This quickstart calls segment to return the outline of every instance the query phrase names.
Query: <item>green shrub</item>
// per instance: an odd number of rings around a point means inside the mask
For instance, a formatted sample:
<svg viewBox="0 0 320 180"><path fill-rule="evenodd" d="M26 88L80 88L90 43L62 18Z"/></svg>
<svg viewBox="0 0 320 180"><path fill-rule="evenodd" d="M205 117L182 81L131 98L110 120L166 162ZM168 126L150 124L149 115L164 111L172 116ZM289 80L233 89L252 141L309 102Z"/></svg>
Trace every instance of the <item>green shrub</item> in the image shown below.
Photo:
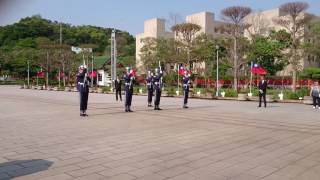
<svg viewBox="0 0 320 180"><path fill-rule="evenodd" d="M237 91L231 88L225 88L227 89L224 88L219 90L221 91L219 92L223 92L224 90L225 94L225 97L237 97L238 96Z"/></svg>

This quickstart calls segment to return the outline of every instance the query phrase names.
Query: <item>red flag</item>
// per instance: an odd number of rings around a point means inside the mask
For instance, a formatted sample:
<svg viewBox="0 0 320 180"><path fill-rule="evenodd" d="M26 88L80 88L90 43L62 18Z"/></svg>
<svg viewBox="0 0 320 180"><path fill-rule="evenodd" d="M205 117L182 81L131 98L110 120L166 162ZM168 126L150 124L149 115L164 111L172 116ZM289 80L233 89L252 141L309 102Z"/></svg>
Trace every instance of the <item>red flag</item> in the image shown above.
<svg viewBox="0 0 320 180"><path fill-rule="evenodd" d="M89 76L92 78L96 78L97 76L97 72L95 71L91 72L90 71Z"/></svg>
<svg viewBox="0 0 320 180"><path fill-rule="evenodd" d="M37 72L37 77L40 78L44 78L45 76L45 72L41 71L39 72Z"/></svg>
<svg viewBox="0 0 320 180"><path fill-rule="evenodd" d="M181 66L179 69L178 74L183 76L183 74L184 76L186 72L190 74L192 73L185 68L186 67Z"/></svg>
<svg viewBox="0 0 320 180"><path fill-rule="evenodd" d="M251 68L251 72L255 74L264 75L268 74L267 73L267 70L257 64L253 64L255 65Z"/></svg>
<svg viewBox="0 0 320 180"><path fill-rule="evenodd" d="M131 69L130 72L131 75L135 77L136 75L136 70L135 69Z"/></svg>
<svg viewBox="0 0 320 180"><path fill-rule="evenodd" d="M64 72L60 72L60 78L63 78L65 76Z"/></svg>

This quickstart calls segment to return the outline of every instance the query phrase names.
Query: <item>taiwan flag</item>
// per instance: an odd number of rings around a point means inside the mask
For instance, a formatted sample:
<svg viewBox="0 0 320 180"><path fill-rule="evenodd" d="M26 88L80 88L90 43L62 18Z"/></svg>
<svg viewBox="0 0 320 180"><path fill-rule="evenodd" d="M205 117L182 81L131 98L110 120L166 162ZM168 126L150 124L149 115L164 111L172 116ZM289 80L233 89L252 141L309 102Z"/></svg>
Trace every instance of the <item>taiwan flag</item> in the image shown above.
<svg viewBox="0 0 320 180"><path fill-rule="evenodd" d="M37 77L40 78L44 78L45 77L45 73L46 72L41 71L37 72Z"/></svg>
<svg viewBox="0 0 320 180"><path fill-rule="evenodd" d="M94 72L90 72L89 75L91 78L96 78L97 76L97 71L92 71Z"/></svg>
<svg viewBox="0 0 320 180"><path fill-rule="evenodd" d="M131 74L134 78L136 75L136 70L135 69L131 69L130 72L130 76Z"/></svg>
<svg viewBox="0 0 320 180"><path fill-rule="evenodd" d="M180 65L178 72L178 74L183 76L185 73L186 72L191 73L182 65Z"/></svg>
<svg viewBox="0 0 320 180"><path fill-rule="evenodd" d="M254 74L262 75L266 75L267 74L267 70L262 67L258 64L254 64L252 68L251 66L251 72Z"/></svg>

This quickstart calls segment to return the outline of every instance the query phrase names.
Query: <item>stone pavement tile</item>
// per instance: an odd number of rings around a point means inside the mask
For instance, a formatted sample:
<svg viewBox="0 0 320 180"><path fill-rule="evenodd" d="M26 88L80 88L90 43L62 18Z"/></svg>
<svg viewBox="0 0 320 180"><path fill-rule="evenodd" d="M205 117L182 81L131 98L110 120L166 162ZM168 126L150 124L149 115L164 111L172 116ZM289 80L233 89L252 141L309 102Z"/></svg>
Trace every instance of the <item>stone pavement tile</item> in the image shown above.
<svg viewBox="0 0 320 180"><path fill-rule="evenodd" d="M261 178L269 175L278 170L278 168L270 167L272 166L263 165L261 166L259 166L248 171L246 173L253 176L259 177Z"/></svg>
<svg viewBox="0 0 320 180"><path fill-rule="evenodd" d="M214 174L210 173L212 174L202 174L194 176L195 178L196 176L196 180L228 180L228 178L226 177Z"/></svg>
<svg viewBox="0 0 320 180"><path fill-rule="evenodd" d="M133 170L128 172L128 174L132 175L136 177L143 177L147 175L153 174L160 171L159 168L158 168L154 166L148 166L150 167L146 167L138 169Z"/></svg>
<svg viewBox="0 0 320 180"><path fill-rule="evenodd" d="M86 168L92 166L105 164L111 161L113 161L109 159L111 158L99 158L97 159L89 160L83 163L77 164L78 166L82 168Z"/></svg>
<svg viewBox="0 0 320 180"><path fill-rule="evenodd" d="M59 174L57 175L51 176L40 179L43 180L67 180L72 179L72 177L68 175L64 174Z"/></svg>
<svg viewBox="0 0 320 180"><path fill-rule="evenodd" d="M68 165L77 164L84 163L87 162L82 159L82 158L76 157L78 158L73 158L65 160L57 161L53 163L51 167L53 168L66 166Z"/></svg>
<svg viewBox="0 0 320 180"><path fill-rule="evenodd" d="M282 168L297 161L301 159L303 159L304 156L298 154L292 153L285 155L278 158L274 160L270 161L264 164L270 166L277 168Z"/></svg>
<svg viewBox="0 0 320 180"><path fill-rule="evenodd" d="M83 176L73 179L76 180L105 180L106 178L106 177L101 175L95 174L90 174L88 175Z"/></svg>
<svg viewBox="0 0 320 180"><path fill-rule="evenodd" d="M192 168L185 166L175 166L177 167L173 167L165 170L163 170L156 173L162 175L160 176L169 177L173 177L178 175L183 174L190 171L191 169L192 171Z"/></svg>
<svg viewBox="0 0 320 180"><path fill-rule="evenodd" d="M129 166L118 166L120 167L105 170L98 173L99 174L107 177L111 177L119 174L127 173L136 169L136 168Z"/></svg>
<svg viewBox="0 0 320 180"><path fill-rule="evenodd" d="M98 165L94 165L96 166L93 166L85 168L79 170L71 171L70 171L66 173L74 177L78 177L94 173L103 171L107 169L108 168Z"/></svg>
<svg viewBox="0 0 320 180"><path fill-rule="evenodd" d="M265 177L260 180L292 180L292 177L278 175L276 174L272 174L270 175Z"/></svg>
<svg viewBox="0 0 320 180"><path fill-rule="evenodd" d="M308 169L304 172L297 176L292 179L295 180L320 180L320 166L318 166Z"/></svg>
<svg viewBox="0 0 320 180"><path fill-rule="evenodd" d="M126 174L121 174L114 176L109 179L111 180L132 180L136 179L136 177Z"/></svg>
<svg viewBox="0 0 320 180"><path fill-rule="evenodd" d="M190 162L190 161L180 158L176 158L178 159L168 160L170 161L164 161L157 164L155 165L161 166L166 168L170 168L176 166L183 165L184 163L184 165Z"/></svg>
<svg viewBox="0 0 320 180"><path fill-rule="evenodd" d="M153 159L148 159L138 162L137 162L132 163L128 164L138 168L149 167L149 166L163 162L163 160L152 158Z"/></svg>
<svg viewBox="0 0 320 180"><path fill-rule="evenodd" d="M293 165L301 166L304 167L309 168L313 167L317 165L320 165L320 162L318 162L313 159L311 160L307 157L303 159L301 159L292 164Z"/></svg>
<svg viewBox="0 0 320 180"><path fill-rule="evenodd" d="M142 177L138 177L137 179L134 180L163 180L168 178L166 177L161 176L158 174L150 174Z"/></svg>
<svg viewBox="0 0 320 180"><path fill-rule="evenodd" d="M196 180L196 177L195 177L190 174L181 174L183 175L179 175L168 179L169 180Z"/></svg>
<svg viewBox="0 0 320 180"><path fill-rule="evenodd" d="M39 172L33 174L29 174L24 176L15 178L15 179L27 180L41 179L45 177L57 175L55 174L61 174L70 171L72 171L80 169L80 167L73 165L68 165L70 166L66 166L55 168L49 168L48 170Z"/></svg>
<svg viewBox="0 0 320 180"><path fill-rule="evenodd" d="M229 178L234 177L240 174L242 174L246 172L250 169L251 169L251 167L239 164L235 164L237 165L233 165L229 167L219 170L213 173L216 175L227 177Z"/></svg>
<svg viewBox="0 0 320 180"><path fill-rule="evenodd" d="M239 174L235 176L233 176L227 179L230 180L260 180L261 178L259 177L244 173L243 174Z"/></svg>
<svg viewBox="0 0 320 180"><path fill-rule="evenodd" d="M207 158L203 158L201 159L192 161L186 164L186 166L196 169L202 167L206 166L210 164L212 164L216 161Z"/></svg>
<svg viewBox="0 0 320 180"><path fill-rule="evenodd" d="M195 153L185 156L184 159L191 161L198 160L209 156L209 154L201 152L197 153Z"/></svg>
<svg viewBox="0 0 320 180"><path fill-rule="evenodd" d="M287 166L273 173L276 175L289 177L293 178L301 174L307 170L307 168L305 167L294 165L291 165Z"/></svg>

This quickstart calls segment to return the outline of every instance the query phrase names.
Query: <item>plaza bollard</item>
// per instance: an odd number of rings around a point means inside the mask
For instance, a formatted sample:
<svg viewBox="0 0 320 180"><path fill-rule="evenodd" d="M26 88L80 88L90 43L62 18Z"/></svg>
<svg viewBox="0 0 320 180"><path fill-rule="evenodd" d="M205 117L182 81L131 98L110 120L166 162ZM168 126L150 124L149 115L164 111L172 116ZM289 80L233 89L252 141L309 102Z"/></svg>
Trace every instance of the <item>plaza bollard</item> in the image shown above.
<svg viewBox="0 0 320 180"><path fill-rule="evenodd" d="M226 93L223 91L222 90L221 95L224 99Z"/></svg>

